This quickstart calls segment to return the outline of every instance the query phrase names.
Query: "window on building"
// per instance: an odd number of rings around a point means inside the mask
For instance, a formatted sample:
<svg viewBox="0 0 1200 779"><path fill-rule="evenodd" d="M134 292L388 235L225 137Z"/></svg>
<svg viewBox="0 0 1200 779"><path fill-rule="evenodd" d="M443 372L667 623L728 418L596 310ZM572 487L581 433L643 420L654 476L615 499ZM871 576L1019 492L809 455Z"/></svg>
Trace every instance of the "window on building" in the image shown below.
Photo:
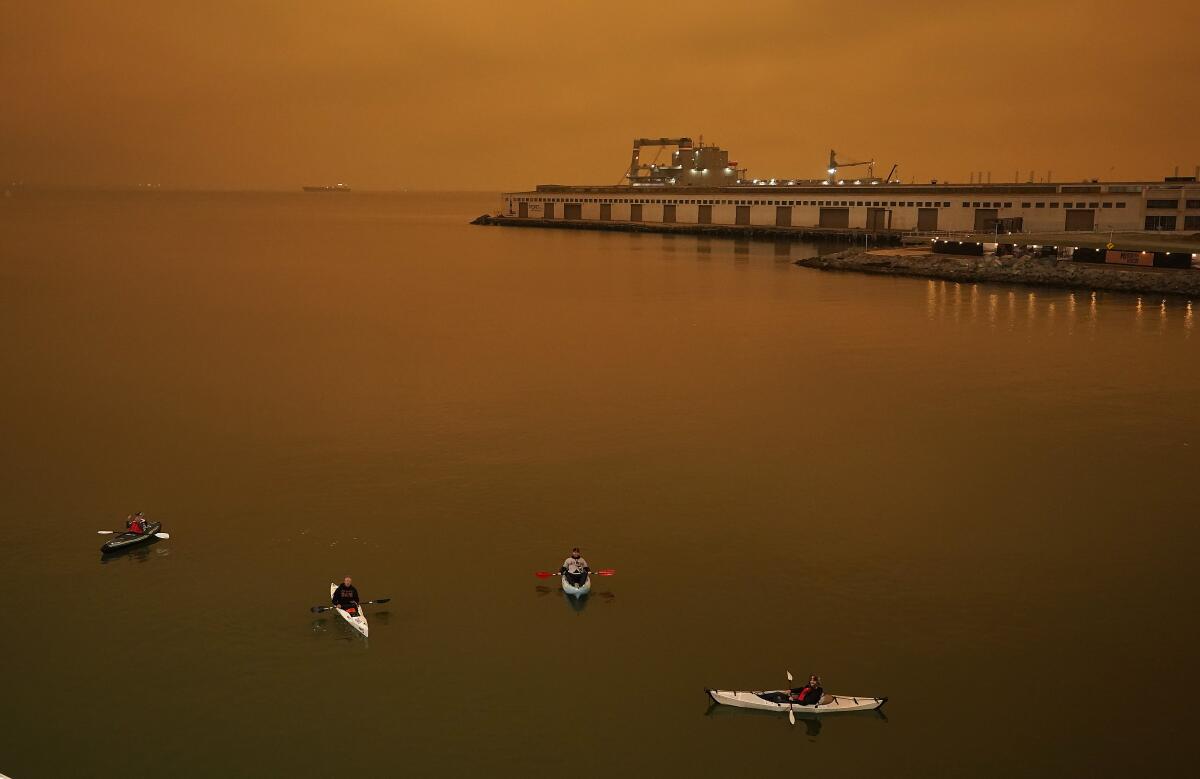
<svg viewBox="0 0 1200 779"><path fill-rule="evenodd" d="M1200 200L1192 200L1190 199L1186 201L1186 209L1200 209Z"/></svg>
<svg viewBox="0 0 1200 779"><path fill-rule="evenodd" d="M1156 209L1176 209L1178 206L1178 200L1151 199L1147 201L1147 208Z"/></svg>
<svg viewBox="0 0 1200 779"><path fill-rule="evenodd" d="M1175 216L1170 216L1154 215L1145 217L1145 230L1153 230L1172 231L1176 229L1177 220Z"/></svg>
<svg viewBox="0 0 1200 779"><path fill-rule="evenodd" d="M1023 209L1027 209L1031 208L1031 203L1029 202L1023 202L1021 206Z"/></svg>
<svg viewBox="0 0 1200 779"><path fill-rule="evenodd" d="M1085 208L1087 207L1086 203L1082 202L1076 202L1075 204L1075 208L1081 208L1079 209Z"/></svg>
<svg viewBox="0 0 1200 779"><path fill-rule="evenodd" d="M951 206L950 202L943 202L941 206L947 208Z"/></svg>
<svg viewBox="0 0 1200 779"><path fill-rule="evenodd" d="M1057 202L1050 202L1049 207L1053 209L1058 208L1060 204Z"/></svg>
<svg viewBox="0 0 1200 779"><path fill-rule="evenodd" d="M1103 208L1110 208L1112 207L1112 203L1110 202L1104 202L1102 205Z"/></svg>
<svg viewBox="0 0 1200 779"><path fill-rule="evenodd" d="M1003 207L1006 208L1012 208L1013 204L1010 202L1005 202Z"/></svg>
<svg viewBox="0 0 1200 779"><path fill-rule="evenodd" d="M1184 216L1184 230L1200 230L1200 216Z"/></svg>
<svg viewBox="0 0 1200 779"><path fill-rule="evenodd" d="M1088 204L1088 207L1093 209L1098 208L1100 207L1100 203L1093 202Z"/></svg>
<svg viewBox="0 0 1200 779"><path fill-rule="evenodd" d="M1126 203L1124 202L1117 202L1115 207L1119 209L1127 208L1126 207Z"/></svg>

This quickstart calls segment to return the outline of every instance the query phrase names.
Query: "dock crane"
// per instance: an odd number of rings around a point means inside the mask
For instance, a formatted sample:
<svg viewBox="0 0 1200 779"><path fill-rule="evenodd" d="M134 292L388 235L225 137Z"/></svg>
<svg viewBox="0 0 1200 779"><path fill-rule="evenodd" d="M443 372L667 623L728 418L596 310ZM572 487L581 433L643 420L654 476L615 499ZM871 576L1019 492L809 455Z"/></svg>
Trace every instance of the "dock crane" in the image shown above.
<svg viewBox="0 0 1200 779"><path fill-rule="evenodd" d="M674 164L670 166L660 167L656 165L642 165L640 159L640 152L642 147L661 147L676 147L680 153L692 151L693 143L691 138L686 137L672 138L662 137L660 138L637 138L633 140L633 145L630 166L625 176L631 184L646 183L672 183L681 170L681 166ZM644 171L648 171L647 177L639 175Z"/></svg>
<svg viewBox="0 0 1200 779"><path fill-rule="evenodd" d="M868 168L868 178L874 178L874 168L875 160L850 162L839 162L836 157L836 151L831 149L827 171L828 175L828 184L837 184L837 175L840 168L854 167L866 165Z"/></svg>

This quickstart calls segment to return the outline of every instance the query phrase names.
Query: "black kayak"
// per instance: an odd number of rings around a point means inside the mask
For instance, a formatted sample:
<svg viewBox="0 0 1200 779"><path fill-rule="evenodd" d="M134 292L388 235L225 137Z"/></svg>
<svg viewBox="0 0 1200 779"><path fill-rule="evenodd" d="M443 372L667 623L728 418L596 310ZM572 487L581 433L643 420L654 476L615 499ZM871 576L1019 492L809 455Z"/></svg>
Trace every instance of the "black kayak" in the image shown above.
<svg viewBox="0 0 1200 779"><path fill-rule="evenodd" d="M161 530L161 522L146 522L144 533L124 532L117 535L102 545L101 551L105 553L115 552L153 540L156 533Z"/></svg>

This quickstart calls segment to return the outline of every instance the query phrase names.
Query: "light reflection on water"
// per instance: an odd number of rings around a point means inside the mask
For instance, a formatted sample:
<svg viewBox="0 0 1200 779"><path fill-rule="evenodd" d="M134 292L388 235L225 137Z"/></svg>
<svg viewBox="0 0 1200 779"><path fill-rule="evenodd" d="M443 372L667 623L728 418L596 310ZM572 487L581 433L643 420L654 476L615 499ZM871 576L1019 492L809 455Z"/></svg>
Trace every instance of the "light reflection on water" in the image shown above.
<svg viewBox="0 0 1200 779"><path fill-rule="evenodd" d="M926 319L932 322L951 322L957 326L985 325L990 329L1023 327L1028 331L1053 335L1060 330L1073 337L1081 324L1089 337L1095 337L1102 313L1109 325L1120 327L1123 321L1133 330L1142 332L1153 323L1152 332L1161 335L1177 333L1189 338L1194 327L1194 306L1191 300L1162 298L1156 300L1116 293L1013 289L1001 291L989 285L930 280L925 283ZM1086 308L1079 307L1079 296L1088 295ZM986 296L986 306L981 314L980 296ZM964 293L963 286L970 288Z"/></svg>

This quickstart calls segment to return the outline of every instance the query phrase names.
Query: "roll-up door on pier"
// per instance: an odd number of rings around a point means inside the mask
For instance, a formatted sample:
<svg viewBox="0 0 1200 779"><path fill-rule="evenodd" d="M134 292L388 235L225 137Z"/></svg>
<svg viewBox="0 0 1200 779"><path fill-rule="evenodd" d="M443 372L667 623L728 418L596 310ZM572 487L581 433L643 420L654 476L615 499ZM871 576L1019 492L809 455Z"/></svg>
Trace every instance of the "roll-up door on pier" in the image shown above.
<svg viewBox="0 0 1200 779"><path fill-rule="evenodd" d="M1090 231L1095 229L1095 211L1092 209L1073 209L1065 212L1065 229L1068 231Z"/></svg>
<svg viewBox="0 0 1200 779"><path fill-rule="evenodd" d="M918 220L917 229L921 231L934 231L938 229L938 208L918 208Z"/></svg>
<svg viewBox="0 0 1200 779"><path fill-rule="evenodd" d="M995 229L996 222L998 218L998 210L994 209L976 208L975 215L974 230L978 232L989 232Z"/></svg>
<svg viewBox="0 0 1200 779"><path fill-rule="evenodd" d="M740 205L736 207L735 224L740 225L750 225L750 206L744 206Z"/></svg>
<svg viewBox="0 0 1200 779"><path fill-rule="evenodd" d="M820 227L833 228L849 228L849 208L837 208L823 207L820 209L819 224Z"/></svg>

